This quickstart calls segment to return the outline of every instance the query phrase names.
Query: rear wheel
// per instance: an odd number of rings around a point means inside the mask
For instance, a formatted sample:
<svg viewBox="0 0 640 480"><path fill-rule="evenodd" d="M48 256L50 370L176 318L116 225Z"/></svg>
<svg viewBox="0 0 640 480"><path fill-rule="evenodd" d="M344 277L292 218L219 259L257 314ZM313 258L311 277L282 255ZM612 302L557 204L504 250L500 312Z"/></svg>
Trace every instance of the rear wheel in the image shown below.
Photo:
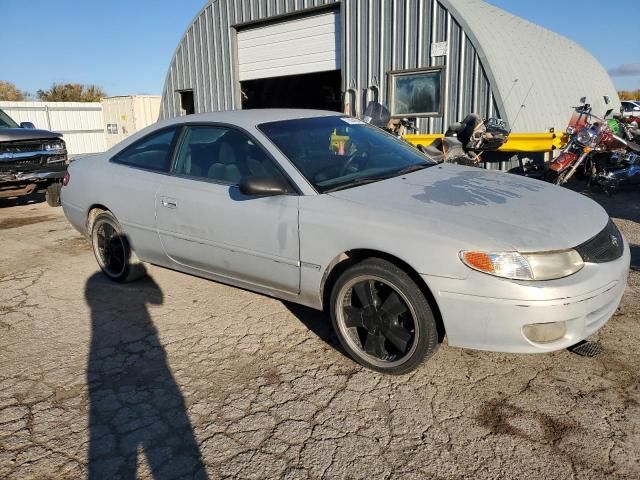
<svg viewBox="0 0 640 480"><path fill-rule="evenodd" d="M146 272L143 265L132 250L128 240L121 227L113 215L109 212L104 212L97 215L93 221L91 232L91 241L95 257L103 273L113 280L119 282L129 282L144 276Z"/></svg>
<svg viewBox="0 0 640 480"><path fill-rule="evenodd" d="M334 328L342 345L355 360L368 368L385 373L394 374L402 374L412 371L426 358L436 351L438 344L438 334L435 319L429 303L420 289L407 273L388 261L375 258L371 258L353 266L341 275L334 286L331 297L331 315Z"/></svg>

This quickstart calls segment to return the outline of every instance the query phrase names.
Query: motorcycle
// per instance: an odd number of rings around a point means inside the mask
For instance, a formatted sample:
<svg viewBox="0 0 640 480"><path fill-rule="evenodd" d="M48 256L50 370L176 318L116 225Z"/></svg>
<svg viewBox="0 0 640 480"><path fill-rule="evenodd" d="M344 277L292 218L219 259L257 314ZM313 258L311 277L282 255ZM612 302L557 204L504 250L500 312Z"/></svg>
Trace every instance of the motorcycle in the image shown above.
<svg viewBox="0 0 640 480"><path fill-rule="evenodd" d="M624 117L621 110L621 114L607 121L609 132L605 132L603 142L607 149L603 150L597 150L588 157L584 167L588 173L588 184L591 189L595 185L600 187L606 194L610 195L621 186L634 185L640 184L640 153L639 146L636 142L640 141L640 129L638 129L638 122L640 118L634 117Z"/></svg>
<svg viewBox="0 0 640 480"><path fill-rule="evenodd" d="M562 185L569 181L592 151L599 146L603 149L606 148L604 141L605 133L611 130L605 119L612 113L613 109L607 111L604 118L597 117L593 114L591 105L586 102L586 97L581 97L581 105L574 107L574 112L566 130L569 140L562 152L550 163L547 180L557 184ZM607 104L609 98L605 97L605 101Z"/></svg>
<svg viewBox="0 0 640 480"><path fill-rule="evenodd" d="M597 184L607 195L611 195L619 188L623 186L640 185L640 153L635 151L629 151L624 149L613 152L599 152L592 156L589 160L588 168L590 173L588 183L590 188Z"/></svg>
<svg viewBox="0 0 640 480"><path fill-rule="evenodd" d="M615 189L624 179L628 180L628 173L635 170L638 155L640 151L640 146L631 141L632 136L630 128L626 125L621 117L608 118L614 110L609 108L602 119L593 114L591 106L582 97L580 106L574 108L574 112L566 132L570 137L569 141L559 156L551 162L549 173L556 176L551 178L557 185L562 185L569 181L582 165L589 186L599 185L608 193ZM609 103L609 98L605 96L605 103ZM636 177L634 172L630 178Z"/></svg>
<svg viewBox="0 0 640 480"><path fill-rule="evenodd" d="M621 108L620 120L622 124L625 129L629 139L635 143L640 143L640 116L632 115L628 116L624 116L623 112L623 108Z"/></svg>
<svg viewBox="0 0 640 480"><path fill-rule="evenodd" d="M417 148L431 158L439 163L446 162L472 166L477 166L482 160L480 155L484 152L498 149L507 141L509 133L507 125L503 120L495 118L483 119L478 115L470 114L461 122L451 125L447 130L443 138L438 138L431 144L427 146L417 144ZM380 103L372 101L368 104L363 117L363 121L383 129L388 132L400 137L409 132L417 131L415 124L406 118L398 119L392 119L389 110Z"/></svg>
<svg viewBox="0 0 640 480"><path fill-rule="evenodd" d="M421 145L417 146L425 153L434 158L440 158L444 161L471 166L478 166L486 160L481 157L484 153L498 150L508 140L509 132L506 122L497 118L484 119L478 115L473 113L466 116L462 121L449 126L443 138L439 138L427 147Z"/></svg>

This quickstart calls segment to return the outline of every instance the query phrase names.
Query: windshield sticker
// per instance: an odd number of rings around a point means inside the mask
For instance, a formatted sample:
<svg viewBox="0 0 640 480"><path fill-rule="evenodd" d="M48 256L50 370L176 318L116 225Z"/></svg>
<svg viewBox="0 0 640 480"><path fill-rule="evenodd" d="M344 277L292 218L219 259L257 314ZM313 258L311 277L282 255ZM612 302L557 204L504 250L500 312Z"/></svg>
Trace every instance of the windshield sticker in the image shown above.
<svg viewBox="0 0 640 480"><path fill-rule="evenodd" d="M358 119L350 117L340 117L342 121L351 125L363 125L366 123Z"/></svg>

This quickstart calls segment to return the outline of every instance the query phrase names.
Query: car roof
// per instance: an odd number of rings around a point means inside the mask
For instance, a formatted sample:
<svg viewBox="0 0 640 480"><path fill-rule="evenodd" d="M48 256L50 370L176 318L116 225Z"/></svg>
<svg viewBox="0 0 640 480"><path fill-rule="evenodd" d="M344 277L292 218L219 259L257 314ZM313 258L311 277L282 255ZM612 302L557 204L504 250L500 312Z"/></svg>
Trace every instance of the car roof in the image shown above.
<svg viewBox="0 0 640 480"><path fill-rule="evenodd" d="M341 112L306 109L250 109L248 110L238 110L195 114L177 117L158 122L157 126L164 126L196 122L214 122L227 123L247 128L253 127L260 124L269 122L318 117L334 116L343 115Z"/></svg>

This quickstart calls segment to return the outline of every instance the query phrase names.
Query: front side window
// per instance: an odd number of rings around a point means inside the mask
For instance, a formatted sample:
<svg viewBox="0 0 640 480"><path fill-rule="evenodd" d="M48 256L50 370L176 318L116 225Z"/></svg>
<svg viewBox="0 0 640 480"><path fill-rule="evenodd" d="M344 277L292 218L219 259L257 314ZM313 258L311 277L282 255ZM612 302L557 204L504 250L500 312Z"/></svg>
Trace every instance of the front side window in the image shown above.
<svg viewBox="0 0 640 480"><path fill-rule="evenodd" d="M17 123L10 118L4 111L0 110L0 128L16 128L18 127Z"/></svg>
<svg viewBox="0 0 640 480"><path fill-rule="evenodd" d="M412 71L389 72L390 99L391 115L397 117L419 117L440 115L442 108L442 88L443 68Z"/></svg>
<svg viewBox="0 0 640 480"><path fill-rule="evenodd" d="M431 166L435 164L411 145L377 128L350 117L329 116L281 121L263 124L258 127L280 150L306 178L318 192L323 193L374 182Z"/></svg>
<svg viewBox="0 0 640 480"><path fill-rule="evenodd" d="M168 172L170 168L172 153L177 130L174 128L169 128L149 135L128 147L115 156L112 161L119 164L161 172Z"/></svg>
<svg viewBox="0 0 640 480"><path fill-rule="evenodd" d="M245 176L260 176L281 177L282 175L272 161L256 143L246 135L234 129L224 127L208 126L192 126L186 128L178 149L173 173L179 175L235 185L239 183L241 178Z"/></svg>

